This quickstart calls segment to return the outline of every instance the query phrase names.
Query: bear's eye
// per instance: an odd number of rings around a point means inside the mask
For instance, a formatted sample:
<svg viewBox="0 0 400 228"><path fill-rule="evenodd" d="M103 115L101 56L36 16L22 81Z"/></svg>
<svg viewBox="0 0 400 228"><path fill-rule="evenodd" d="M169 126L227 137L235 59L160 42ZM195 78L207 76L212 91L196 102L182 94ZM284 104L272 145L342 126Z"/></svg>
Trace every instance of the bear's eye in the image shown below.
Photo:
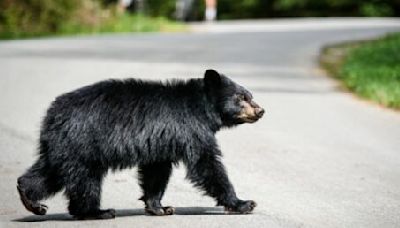
<svg viewBox="0 0 400 228"><path fill-rule="evenodd" d="M244 94L240 94L239 93L238 98L240 101L244 101L245 99L245 95Z"/></svg>

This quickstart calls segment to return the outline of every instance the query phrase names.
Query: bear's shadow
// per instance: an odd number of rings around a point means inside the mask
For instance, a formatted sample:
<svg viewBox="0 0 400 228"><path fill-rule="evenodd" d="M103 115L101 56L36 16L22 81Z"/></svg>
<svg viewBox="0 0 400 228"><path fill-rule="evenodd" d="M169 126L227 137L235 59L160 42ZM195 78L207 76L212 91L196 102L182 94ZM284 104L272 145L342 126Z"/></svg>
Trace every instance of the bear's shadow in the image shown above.
<svg viewBox="0 0 400 228"><path fill-rule="evenodd" d="M223 207L176 207L175 215L227 215ZM72 216L67 213L57 213L53 214L49 214L41 216L37 215L28 216L13 220L15 222L34 222L57 221L76 221ZM116 217L139 216L145 215L144 209L116 209Z"/></svg>

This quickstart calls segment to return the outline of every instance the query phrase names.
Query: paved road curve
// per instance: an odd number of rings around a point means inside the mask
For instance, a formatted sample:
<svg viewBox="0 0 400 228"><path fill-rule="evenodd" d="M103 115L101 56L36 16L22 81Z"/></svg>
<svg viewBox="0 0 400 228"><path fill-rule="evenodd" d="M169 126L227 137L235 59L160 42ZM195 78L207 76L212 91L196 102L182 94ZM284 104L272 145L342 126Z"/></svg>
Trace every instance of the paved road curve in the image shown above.
<svg viewBox="0 0 400 228"><path fill-rule="evenodd" d="M186 34L161 34L115 35L0 42L0 227L26 226L65 227L82 225L96 227L122 226L139 227L332 227L400 227L400 114L357 99L352 95L338 90L336 82L329 79L319 70L316 61L319 48L325 44L344 40L369 38L400 29L400 20L352 20L298 21L250 22L224 23L219 27L194 25L195 32ZM265 118L257 123L218 133L228 172L240 198L257 200L258 206L252 215L223 215L221 208L213 208L214 202L201 194L185 181L183 166L175 171L164 199L164 204L178 206L177 215L166 217L151 217L143 215L142 203L136 199L141 195L136 180L136 170L110 174L105 181L102 205L117 208L118 218L108 221L71 221L66 212L66 202L61 193L47 203L50 213L43 217L33 216L24 210L19 201L15 187L17 178L34 160L40 120L49 104L56 95L99 80L109 78L139 77L153 79L201 77L205 68L214 68L224 72L253 91L255 98L267 111ZM28 221L37 221L33 225Z"/></svg>

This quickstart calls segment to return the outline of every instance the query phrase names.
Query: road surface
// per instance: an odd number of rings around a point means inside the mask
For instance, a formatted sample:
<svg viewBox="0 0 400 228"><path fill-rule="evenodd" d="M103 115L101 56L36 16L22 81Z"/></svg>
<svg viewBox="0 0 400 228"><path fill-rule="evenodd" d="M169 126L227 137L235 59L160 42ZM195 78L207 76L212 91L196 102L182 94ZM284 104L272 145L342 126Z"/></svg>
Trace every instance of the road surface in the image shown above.
<svg viewBox="0 0 400 228"><path fill-rule="evenodd" d="M379 107L340 90L336 81L330 79L319 69L316 61L319 50L325 44L354 39L367 39L400 29L400 19L305 19L222 23L214 25L193 25L193 32L178 34L130 34L55 38L0 42L0 227L149 227L379 227L400 227L400 113ZM49 103L59 94L103 79L132 77L154 79L202 77L204 69L213 68L226 74L252 91L257 102L267 109L265 117L257 123L223 131L217 134L224 156L223 161L240 198L256 200L258 206L252 215L224 215L221 207L214 207L214 201L193 188L184 178L185 172L182 166L175 170L162 203L177 207L177 215L165 217L144 216L142 202L137 200L140 195L135 169L109 174L104 185L102 204L104 208L117 208L116 220L98 221L72 221L66 211L66 201L61 193L46 202L49 207L48 216L31 216L19 202L16 187L16 179L35 159L40 122Z"/></svg>

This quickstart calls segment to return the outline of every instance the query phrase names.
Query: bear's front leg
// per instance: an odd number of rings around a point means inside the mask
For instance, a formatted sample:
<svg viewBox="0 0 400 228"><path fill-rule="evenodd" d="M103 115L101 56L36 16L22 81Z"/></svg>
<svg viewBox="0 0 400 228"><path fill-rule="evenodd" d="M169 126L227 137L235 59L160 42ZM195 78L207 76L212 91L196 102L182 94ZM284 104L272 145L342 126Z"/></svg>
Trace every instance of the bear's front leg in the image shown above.
<svg viewBox="0 0 400 228"><path fill-rule="evenodd" d="M231 212L236 212L244 214L249 213L256 207L256 203L251 200L242 200L238 199L232 185L229 180L224 167L220 160L220 151L216 149L213 151L205 151L194 161L189 161L192 159L187 159L186 163L188 167L188 177L195 186L201 188L210 196L216 199L218 206L224 206L226 211Z"/></svg>

